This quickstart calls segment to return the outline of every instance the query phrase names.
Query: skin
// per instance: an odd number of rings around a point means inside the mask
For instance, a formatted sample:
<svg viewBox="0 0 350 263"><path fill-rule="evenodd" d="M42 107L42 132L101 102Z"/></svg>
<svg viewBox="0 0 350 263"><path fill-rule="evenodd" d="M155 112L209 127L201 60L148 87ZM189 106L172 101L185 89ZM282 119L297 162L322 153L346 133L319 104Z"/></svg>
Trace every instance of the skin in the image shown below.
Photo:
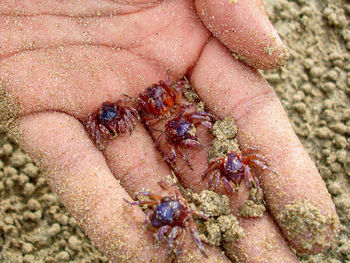
<svg viewBox="0 0 350 263"><path fill-rule="evenodd" d="M138 191L147 190L160 195L167 195L156 183L170 173L170 169L154 146L151 136L140 123L132 135L126 135L107 142L103 153L96 148L82 125L90 113L96 111L104 101L115 101L125 94L135 97L148 86L168 76L172 82L188 74L192 84L211 112L220 117L233 116L239 128L238 137L240 143L260 148L262 154L269 158L271 166L281 176L275 177L266 172L260 178L270 212L257 219L239 219L247 236L229 249L245 262L297 262L273 219L290 203L299 199L308 200L326 216L336 216L334 206L314 165L306 154L291 127L280 103L258 71L234 58L229 50L252 66L267 69L281 66L288 54L269 21L261 1L241 0L234 2L217 0L205 1L172 0L166 1L66 1L2 0L0 6L0 85L4 95L0 103L11 102L0 117L0 122L16 113L16 118L11 128L21 145L47 174L50 185L95 244L107 255L116 262L167 262L166 245L157 248L154 244L153 232L143 228L143 211L137 207L129 207L122 198L130 200ZM196 172L189 171L186 165L179 165L177 174L184 186L199 191L207 188L200 175L206 167L206 153L210 138L203 132L201 139L206 147L199 151L189 149L188 154ZM180 262L230 262L218 249L205 246L210 259L204 259L188 232ZM291 240L282 225L282 231L291 245L300 252L315 253L328 247L314 246L305 251L299 244L310 237L302 236ZM243 186L237 198L230 198L234 213L247 196L247 190ZM330 240L335 239L336 231L327 230ZM273 249L267 249L266 242L274 244ZM227 27L237 29L228 32Z"/></svg>

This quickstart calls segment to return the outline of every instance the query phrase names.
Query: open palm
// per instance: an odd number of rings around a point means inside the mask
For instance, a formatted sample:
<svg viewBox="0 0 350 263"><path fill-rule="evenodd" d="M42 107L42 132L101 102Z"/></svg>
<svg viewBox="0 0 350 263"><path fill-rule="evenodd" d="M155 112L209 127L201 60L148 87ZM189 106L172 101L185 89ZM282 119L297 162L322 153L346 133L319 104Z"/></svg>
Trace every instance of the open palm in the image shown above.
<svg viewBox="0 0 350 263"><path fill-rule="evenodd" d="M0 76L1 106L0 121L6 124L13 135L47 175L49 183L84 230L100 249L117 262L167 262L166 246L157 248L154 243L153 232L143 227L143 212L136 207L129 208L122 198L130 199L139 191L146 189L161 195L167 194L156 183L171 172L154 145L151 136L140 123L131 136L127 135L109 141L104 151L99 151L89 137L81 123L105 101L117 101L124 94L135 97L148 86L168 76L174 81L188 74L191 83L210 111L220 117L233 116L239 129L238 138L242 145L258 146L262 154L268 157L273 168L280 176L266 172L260 178L269 212L260 218L240 219L246 237L225 247L228 255L234 255L244 262L298 262L287 245L282 234L297 251L312 253L327 248L337 234L337 219L332 202L316 169L293 132L280 103L257 70L234 58L230 50L252 66L265 69L278 67L286 58L286 51L268 20L261 1L192 0L149 1L145 0L105 1L90 0L80 1L22 1L0 0ZM320 212L325 225L317 233L301 228L290 229L285 223L285 207L301 200L307 202ZM178 175L182 185L198 192L206 188L200 174L207 168L206 149L189 156L194 164L194 172L179 164ZM191 236L187 235L182 256L178 259L183 262L230 262L218 249L206 245L209 258L205 259L196 246ZM231 206L234 214L245 199L232 195ZM247 196L244 187L240 196Z"/></svg>

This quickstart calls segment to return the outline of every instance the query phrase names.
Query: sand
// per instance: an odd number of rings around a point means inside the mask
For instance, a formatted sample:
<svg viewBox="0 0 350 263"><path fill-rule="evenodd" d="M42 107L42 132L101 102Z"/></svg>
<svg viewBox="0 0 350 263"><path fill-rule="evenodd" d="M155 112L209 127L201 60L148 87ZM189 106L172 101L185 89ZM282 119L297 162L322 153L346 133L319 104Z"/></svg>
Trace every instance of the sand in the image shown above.
<svg viewBox="0 0 350 263"><path fill-rule="evenodd" d="M277 30L290 49L291 57L285 67L275 71L263 73L280 98L291 120L293 127L310 156L316 164L331 194L342 224L338 243L326 253L314 256L304 256L301 261L306 262L350 262L350 194L350 153L350 103L349 99L350 91L350 30L349 26L350 4L345 1L300 1L266 1L272 3L268 8L269 14Z"/></svg>
<svg viewBox="0 0 350 263"><path fill-rule="evenodd" d="M333 0L318 1L314 0L265 0L268 4L268 12L282 39L290 49L291 57L285 66L278 70L263 73L280 98L289 116L295 130L309 154L316 164L331 194L342 224L341 231L337 244L327 252L319 255L300 257L301 262L350 262L350 182L350 100L350 29L349 25L350 4L345 1ZM78 227L75 221L58 201L56 196L50 190L45 179L27 155L12 142L4 132L0 132L0 252L0 262L109 262L106 258L95 248ZM223 231L219 226L208 229L212 236ZM228 219L223 216L222 221Z"/></svg>

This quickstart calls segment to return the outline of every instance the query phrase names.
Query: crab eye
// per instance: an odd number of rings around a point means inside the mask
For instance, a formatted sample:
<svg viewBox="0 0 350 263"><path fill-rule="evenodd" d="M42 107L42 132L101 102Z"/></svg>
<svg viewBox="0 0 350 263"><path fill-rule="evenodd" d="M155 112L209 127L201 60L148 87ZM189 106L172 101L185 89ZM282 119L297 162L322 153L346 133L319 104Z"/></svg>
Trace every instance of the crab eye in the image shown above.
<svg viewBox="0 0 350 263"><path fill-rule="evenodd" d="M181 210L178 210L174 212L174 219L176 220L180 218L178 217L180 217L182 213Z"/></svg>
<svg viewBox="0 0 350 263"><path fill-rule="evenodd" d="M157 107L155 101L152 99L150 99L149 102L149 106L151 110L153 113L157 113Z"/></svg>

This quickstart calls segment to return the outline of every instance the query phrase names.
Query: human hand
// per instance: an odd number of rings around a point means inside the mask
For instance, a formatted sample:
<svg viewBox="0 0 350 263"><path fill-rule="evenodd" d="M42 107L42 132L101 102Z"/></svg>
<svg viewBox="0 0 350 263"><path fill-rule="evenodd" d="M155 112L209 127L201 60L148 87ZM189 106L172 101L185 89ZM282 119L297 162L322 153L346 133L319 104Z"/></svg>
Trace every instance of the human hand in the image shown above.
<svg viewBox="0 0 350 263"><path fill-rule="evenodd" d="M239 130L238 138L242 144L259 147L262 153L269 157L271 165L281 176L265 173L260 178L270 210L291 243L301 251L316 251L324 247L312 244L318 237L329 236L327 242L331 242L333 238L325 223L320 231L304 237L302 233L295 238L279 217L287 205L297 200L307 200L319 210L324 220L335 216L334 207L317 172L292 131L281 106L271 90L256 71L233 58L219 42L213 38L199 21L191 1L166 1L143 6L144 1L132 6L107 2L97 4L92 1L83 6L72 4L57 4L53 1L45 4L26 2L1 1L0 5L2 12L1 46L0 78L9 108L6 117L16 117L10 128L21 144L40 165L41 169L47 173L50 184L93 241L112 258L123 260L122 252L130 256L130 261L149 261L157 254L160 262L166 259L166 249L154 248L152 232L143 228L143 216L140 210L127 208L121 199L145 188L164 195L157 182L171 171L162 160L147 132L142 126L138 125L132 136L125 136L109 141L103 154L97 150L80 124L106 100L115 101L124 93L136 97L145 87L164 79L168 68L172 80L179 79L192 68L190 81L209 109L220 117L229 115L235 117ZM221 41L252 65L262 68L273 68L283 61L285 51L271 27L259 4L242 1L231 4L220 0L216 6L208 2L196 2L198 12L206 25ZM271 218L268 214L261 218L240 220L247 236L233 246L236 255L246 261L281 261L282 256L287 263L296 261ZM196 152L196 161L189 155L195 167L195 175L184 166L179 175L184 186L200 191L206 186L199 176L207 166L205 151ZM202 257L188 234L182 261L190 254ZM218 262L217 251L207 247L211 262ZM236 30L231 32L219 25L225 25ZM238 17L237 13L243 17L237 21L231 21L232 17ZM231 201L233 210L241 204ZM273 249L266 248L266 241ZM311 248L303 247L311 242Z"/></svg>

